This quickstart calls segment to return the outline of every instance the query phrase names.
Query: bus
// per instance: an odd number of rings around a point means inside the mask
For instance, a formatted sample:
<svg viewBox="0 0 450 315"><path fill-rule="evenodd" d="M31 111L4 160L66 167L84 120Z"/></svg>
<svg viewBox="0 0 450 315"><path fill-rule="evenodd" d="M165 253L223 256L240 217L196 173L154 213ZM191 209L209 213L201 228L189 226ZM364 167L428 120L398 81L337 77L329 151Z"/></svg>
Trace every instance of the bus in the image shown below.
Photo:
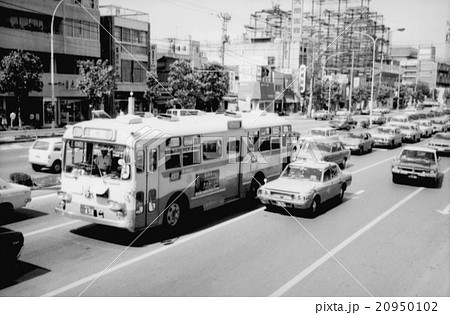
<svg viewBox="0 0 450 315"><path fill-rule="evenodd" d="M208 114L197 116L177 116L162 114L157 117L147 118L131 115L119 116L115 119L102 119L80 122L68 128L63 137L61 189L58 193L60 201L55 210L58 214L93 223L127 229L132 232L149 227L164 225L169 229L177 229L188 216L191 209L199 208L206 211L242 198L256 199L257 190L265 181L276 178L290 159L292 145L288 142L293 131L291 126L284 118L268 113L259 114L251 113L229 112L223 114Z"/></svg>

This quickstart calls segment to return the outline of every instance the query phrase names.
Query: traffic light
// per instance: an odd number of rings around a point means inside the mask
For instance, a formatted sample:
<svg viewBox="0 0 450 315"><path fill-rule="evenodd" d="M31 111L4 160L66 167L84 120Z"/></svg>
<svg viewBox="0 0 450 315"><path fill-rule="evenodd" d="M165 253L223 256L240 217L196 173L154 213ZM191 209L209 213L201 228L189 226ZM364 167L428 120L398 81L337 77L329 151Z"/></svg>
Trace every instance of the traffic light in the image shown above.
<svg viewBox="0 0 450 315"><path fill-rule="evenodd" d="M299 69L299 91L300 93L304 93L306 89L306 66L303 64L302 64Z"/></svg>

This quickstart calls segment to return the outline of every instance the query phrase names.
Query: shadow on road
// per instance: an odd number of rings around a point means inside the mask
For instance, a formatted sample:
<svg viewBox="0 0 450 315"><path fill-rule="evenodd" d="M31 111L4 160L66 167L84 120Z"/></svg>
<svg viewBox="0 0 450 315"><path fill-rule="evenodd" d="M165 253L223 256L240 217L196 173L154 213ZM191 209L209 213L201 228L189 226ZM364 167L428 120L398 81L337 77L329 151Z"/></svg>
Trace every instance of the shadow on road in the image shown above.
<svg viewBox="0 0 450 315"><path fill-rule="evenodd" d="M0 290L7 288L20 283L25 282L32 279L43 275L51 271L50 270L28 263L19 260L15 266L13 266L12 270L8 270L8 274L6 278L4 275L0 281Z"/></svg>
<svg viewBox="0 0 450 315"><path fill-rule="evenodd" d="M176 231L170 231L162 226L150 228L144 231L139 231L134 233L124 230L112 227L94 224L90 224L70 231L77 235L123 246L140 247L156 243L161 243L165 245L173 244L179 237L203 230L240 216L261 207L261 205L256 203L251 204L241 200L205 212L195 209L190 211L182 227Z"/></svg>
<svg viewBox="0 0 450 315"><path fill-rule="evenodd" d="M48 215L48 213L38 211L25 208L19 208L21 209L17 209L12 212L8 213L1 213L1 210L0 213L0 225L4 225L14 223L31 219L43 216Z"/></svg>

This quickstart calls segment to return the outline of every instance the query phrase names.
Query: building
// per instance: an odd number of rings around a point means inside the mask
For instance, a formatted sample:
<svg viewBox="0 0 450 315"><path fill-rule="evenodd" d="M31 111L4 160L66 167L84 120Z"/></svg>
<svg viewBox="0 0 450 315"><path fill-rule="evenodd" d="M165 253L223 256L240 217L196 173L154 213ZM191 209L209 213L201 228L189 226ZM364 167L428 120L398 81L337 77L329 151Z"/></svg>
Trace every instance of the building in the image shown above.
<svg viewBox="0 0 450 315"><path fill-rule="evenodd" d="M45 126L70 124L89 116L89 106L86 102L86 98L77 90L76 83L78 76L78 61L100 58L100 45L99 26L97 22L100 18L98 0L84 0L80 1L68 0L62 2L54 16L54 88L55 106L52 105L51 76L50 72L51 48L50 32L52 16L58 2L51 0L5 0L0 2L0 31L1 35L0 48L0 58L15 50L21 50L30 52L38 56L43 64L44 72L42 77L43 87L42 92L32 92L23 107L21 108L23 125ZM9 113L17 110L17 105L13 95L0 95L0 107L5 111L9 120Z"/></svg>
<svg viewBox="0 0 450 315"><path fill-rule="evenodd" d="M105 111L114 116L121 111L128 112L128 98L132 95L135 100L135 111L149 111L149 106L144 96L146 88L146 74L152 67L155 68L154 52L155 48L150 46L150 28L149 17L147 13L137 11L111 5L100 7L101 22L102 28L100 35L101 45L101 58L109 60L114 67L119 78L117 82L117 88L109 104L105 104Z"/></svg>

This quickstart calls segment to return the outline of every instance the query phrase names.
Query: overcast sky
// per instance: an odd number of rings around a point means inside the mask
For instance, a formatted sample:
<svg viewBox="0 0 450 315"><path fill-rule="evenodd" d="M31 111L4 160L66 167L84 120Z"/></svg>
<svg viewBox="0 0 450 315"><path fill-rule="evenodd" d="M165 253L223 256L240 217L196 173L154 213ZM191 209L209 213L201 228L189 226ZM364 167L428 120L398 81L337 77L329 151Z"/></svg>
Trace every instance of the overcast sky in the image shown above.
<svg viewBox="0 0 450 315"><path fill-rule="evenodd" d="M158 44L162 44L164 39L171 37L186 39L190 36L194 40L209 42L209 49L218 48L222 30L221 20L216 16L222 12L231 13L231 20L228 26L228 33L232 40L237 38L244 33L244 25L250 22L250 14L263 9L270 9L273 3L280 4L282 10L290 10L292 6L291 0L149 0L145 1L139 0L100 0L100 5L112 4L148 13L151 25L151 38ZM372 10L384 16L384 24L392 29L405 28L406 30L401 33L397 32L392 34L392 44L397 45L407 45L416 46L433 44L436 48L438 57L443 58L445 45L446 21L450 21L450 0L362 0L365 5L369 3ZM312 0L305 0L305 11L309 11ZM361 0L347 0L351 4L360 4ZM338 0L328 0L325 2L338 4ZM345 0L340 0L344 6ZM213 40L218 45L213 45Z"/></svg>

